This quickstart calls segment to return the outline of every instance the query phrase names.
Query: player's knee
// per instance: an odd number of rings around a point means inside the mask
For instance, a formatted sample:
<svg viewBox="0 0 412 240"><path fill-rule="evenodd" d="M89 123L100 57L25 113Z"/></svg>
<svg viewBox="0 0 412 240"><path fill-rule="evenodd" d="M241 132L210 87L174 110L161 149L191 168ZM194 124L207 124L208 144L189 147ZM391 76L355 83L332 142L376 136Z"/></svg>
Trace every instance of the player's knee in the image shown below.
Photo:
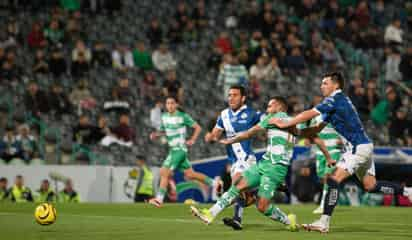
<svg viewBox="0 0 412 240"><path fill-rule="evenodd" d="M363 186L364 190L364 191L369 192L373 191L375 188L375 183L371 182L364 182Z"/></svg>
<svg viewBox="0 0 412 240"><path fill-rule="evenodd" d="M338 188L339 186L339 182L336 178L332 176L328 176L326 180L327 185L330 187L334 188Z"/></svg>
<svg viewBox="0 0 412 240"><path fill-rule="evenodd" d="M266 204L258 203L257 206L257 210L262 213L265 213L267 209L268 206Z"/></svg>

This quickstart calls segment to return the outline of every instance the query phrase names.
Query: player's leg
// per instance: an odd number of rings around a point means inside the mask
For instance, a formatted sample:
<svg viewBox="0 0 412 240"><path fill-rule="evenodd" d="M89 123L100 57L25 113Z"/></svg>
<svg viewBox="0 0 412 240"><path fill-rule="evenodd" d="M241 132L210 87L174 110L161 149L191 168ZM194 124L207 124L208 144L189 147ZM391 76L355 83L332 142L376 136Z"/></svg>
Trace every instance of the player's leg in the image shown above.
<svg viewBox="0 0 412 240"><path fill-rule="evenodd" d="M234 200L238 197L241 192L249 188L252 188L259 185L260 177L257 167L253 165L253 167L247 170L238 181L233 184L228 191L224 193L220 199L209 209L202 209L200 210L192 206L191 210L193 214L207 224L211 223L217 215L227 207L231 205Z"/></svg>
<svg viewBox="0 0 412 240"><path fill-rule="evenodd" d="M160 172L160 182L158 192L157 192L155 197L149 200L149 203L157 207L161 207L163 203L165 195L167 194L167 190L168 182L169 179L172 174L172 170L168 168L164 167L161 167Z"/></svg>
<svg viewBox="0 0 412 240"><path fill-rule="evenodd" d="M326 158L322 155L317 155L316 158L316 172L319 179L323 187L322 192L320 204L313 212L313 213L317 214L321 214L323 213L323 209L324 201L326 196L327 190L326 177L325 177L327 169L327 167Z"/></svg>
<svg viewBox="0 0 412 240"><path fill-rule="evenodd" d="M212 179L206 175L202 173L194 171L192 167L185 169L183 173L184 173L184 175L185 179L190 180L197 180L204 183L209 186L212 186L213 184L213 179Z"/></svg>

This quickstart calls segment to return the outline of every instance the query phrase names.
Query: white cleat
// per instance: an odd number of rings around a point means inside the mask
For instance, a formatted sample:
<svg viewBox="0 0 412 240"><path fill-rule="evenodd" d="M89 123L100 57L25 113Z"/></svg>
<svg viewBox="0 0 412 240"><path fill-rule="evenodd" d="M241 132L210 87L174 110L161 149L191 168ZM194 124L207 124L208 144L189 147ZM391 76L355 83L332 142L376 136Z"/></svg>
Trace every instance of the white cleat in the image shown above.
<svg viewBox="0 0 412 240"><path fill-rule="evenodd" d="M329 224L327 224L319 220L316 221L310 224L302 224L302 226L305 230L310 231L316 231L322 233L328 233L329 231Z"/></svg>
<svg viewBox="0 0 412 240"><path fill-rule="evenodd" d="M198 218L207 225L211 224L213 221L213 217L208 209L197 209L196 207L192 206L190 208L192 215Z"/></svg>
<svg viewBox="0 0 412 240"><path fill-rule="evenodd" d="M319 206L319 207L314 210L313 209L313 214L323 214L323 210L324 210L322 206Z"/></svg>

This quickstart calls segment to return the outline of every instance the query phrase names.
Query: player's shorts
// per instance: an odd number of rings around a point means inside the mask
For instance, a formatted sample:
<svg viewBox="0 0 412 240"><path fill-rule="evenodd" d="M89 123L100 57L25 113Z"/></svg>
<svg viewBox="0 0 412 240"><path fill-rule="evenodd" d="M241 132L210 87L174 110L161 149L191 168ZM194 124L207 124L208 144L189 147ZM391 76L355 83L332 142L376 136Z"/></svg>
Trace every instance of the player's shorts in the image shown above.
<svg viewBox="0 0 412 240"><path fill-rule="evenodd" d="M288 170L288 166L280 164L272 164L272 162L267 160L261 160L259 163L252 166L247 170L242 175L248 183L249 188L258 188L258 197L269 199L273 197L275 192L279 185L283 183L287 174Z"/></svg>
<svg viewBox="0 0 412 240"><path fill-rule="evenodd" d="M373 150L373 143L367 144L361 144L356 147L356 150L353 154L352 151L348 151L343 154L341 161L337 165L337 167L343 168L351 174L351 175L356 174L359 180L361 180L367 175L375 176L375 166L374 162L372 158Z"/></svg>
<svg viewBox="0 0 412 240"><path fill-rule="evenodd" d="M321 155L317 155L316 158L316 168L317 176L320 178L324 178L325 174L332 174L336 167L330 167L327 165L327 161L325 156L323 154ZM339 152L334 153L330 154L332 159L338 162L341 158L341 153Z"/></svg>
<svg viewBox="0 0 412 240"><path fill-rule="evenodd" d="M233 164L231 168L231 177L233 178L235 174L240 173L242 173L248 169L251 165L255 165L256 163L256 157L253 155L249 155L247 160L238 160L234 163Z"/></svg>
<svg viewBox="0 0 412 240"><path fill-rule="evenodd" d="M183 171L192 167L187 156L187 151L183 149L171 149L167 157L162 166L163 167L168 169L175 170Z"/></svg>

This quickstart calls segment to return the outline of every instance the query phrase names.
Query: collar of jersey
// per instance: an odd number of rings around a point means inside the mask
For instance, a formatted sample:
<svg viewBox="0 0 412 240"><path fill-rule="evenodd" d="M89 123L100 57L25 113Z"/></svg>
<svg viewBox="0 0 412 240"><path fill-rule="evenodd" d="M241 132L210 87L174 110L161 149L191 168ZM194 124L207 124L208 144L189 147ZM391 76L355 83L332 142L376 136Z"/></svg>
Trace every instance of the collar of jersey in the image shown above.
<svg viewBox="0 0 412 240"><path fill-rule="evenodd" d="M338 89L333 92L332 93L329 97L332 97L339 93L343 92L342 91L341 89Z"/></svg>
<svg viewBox="0 0 412 240"><path fill-rule="evenodd" d="M247 105L243 105L235 112L233 112L233 110L229 108L229 109L233 115L237 115L239 113L243 110L247 108Z"/></svg>

